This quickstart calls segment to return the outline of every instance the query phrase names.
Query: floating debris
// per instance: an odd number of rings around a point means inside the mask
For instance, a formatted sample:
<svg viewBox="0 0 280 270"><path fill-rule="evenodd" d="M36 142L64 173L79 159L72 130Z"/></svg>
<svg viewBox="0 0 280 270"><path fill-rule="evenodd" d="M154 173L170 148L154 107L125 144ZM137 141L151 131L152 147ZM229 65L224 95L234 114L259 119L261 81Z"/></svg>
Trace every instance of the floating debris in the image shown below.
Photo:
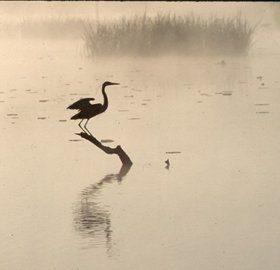
<svg viewBox="0 0 280 270"><path fill-rule="evenodd" d="M170 162L168 158L165 162L166 166L164 167L168 170L169 170L170 164Z"/></svg>
<svg viewBox="0 0 280 270"><path fill-rule="evenodd" d="M180 151L170 151L166 152L166 154L180 154L182 152Z"/></svg>
<svg viewBox="0 0 280 270"><path fill-rule="evenodd" d="M104 139L100 141L102 142L100 143L110 143L114 142L114 140L108 139Z"/></svg>

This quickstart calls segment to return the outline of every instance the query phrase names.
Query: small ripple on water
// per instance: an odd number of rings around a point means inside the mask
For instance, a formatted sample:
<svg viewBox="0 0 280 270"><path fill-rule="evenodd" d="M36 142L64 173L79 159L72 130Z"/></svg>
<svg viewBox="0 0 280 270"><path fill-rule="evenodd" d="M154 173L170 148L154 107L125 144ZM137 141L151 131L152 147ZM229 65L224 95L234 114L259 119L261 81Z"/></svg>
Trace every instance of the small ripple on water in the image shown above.
<svg viewBox="0 0 280 270"><path fill-rule="evenodd" d="M41 103L44 103L50 101L46 99L43 99L38 101Z"/></svg>
<svg viewBox="0 0 280 270"><path fill-rule="evenodd" d="M141 103L142 106L146 106L148 104L146 103Z"/></svg>
<svg viewBox="0 0 280 270"><path fill-rule="evenodd" d="M45 120L47 118L45 117L37 117L38 120Z"/></svg>
<svg viewBox="0 0 280 270"><path fill-rule="evenodd" d="M128 119L130 120L140 120L142 118L133 117L131 118Z"/></svg>
<svg viewBox="0 0 280 270"><path fill-rule="evenodd" d="M267 111L259 111L255 113L259 114L269 114L271 112Z"/></svg>
<svg viewBox="0 0 280 270"><path fill-rule="evenodd" d="M166 154L179 154L183 152L180 151L167 151Z"/></svg>
<svg viewBox="0 0 280 270"><path fill-rule="evenodd" d="M78 142L83 140L80 139L70 139L67 141L74 142Z"/></svg>
<svg viewBox="0 0 280 270"><path fill-rule="evenodd" d="M128 112L129 110L124 109L122 110L117 110L120 112Z"/></svg>
<svg viewBox="0 0 280 270"><path fill-rule="evenodd" d="M67 122L67 120L65 119L60 119L59 122Z"/></svg>
<svg viewBox="0 0 280 270"><path fill-rule="evenodd" d="M271 104L265 103L258 103L253 105L257 106L269 106Z"/></svg>
<svg viewBox="0 0 280 270"><path fill-rule="evenodd" d="M18 116L18 114L14 113L11 113L7 114L7 116Z"/></svg>

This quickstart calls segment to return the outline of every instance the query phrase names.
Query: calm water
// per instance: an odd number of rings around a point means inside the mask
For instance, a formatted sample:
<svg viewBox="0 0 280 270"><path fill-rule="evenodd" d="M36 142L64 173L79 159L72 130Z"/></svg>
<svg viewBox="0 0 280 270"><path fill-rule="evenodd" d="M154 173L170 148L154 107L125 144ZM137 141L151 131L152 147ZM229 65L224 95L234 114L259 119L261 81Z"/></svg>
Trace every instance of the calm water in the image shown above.
<svg viewBox="0 0 280 270"><path fill-rule="evenodd" d="M16 42L2 41L0 53L1 78L0 101L1 118L0 133L0 185L1 222L0 227L0 269L74 269L126 270L135 269L194 269L203 270L222 269L278 269L280 261L279 207L280 199L279 195L280 125L279 117L280 107L280 55L277 50L270 55L265 48L258 48L253 55L245 59L224 59L225 65L221 64L221 59L209 58L187 59L174 57L139 59L99 59L93 60L83 57L81 45L55 42L28 41ZM121 164L117 157L107 155L74 133L79 132L78 122L68 120L75 112L64 109L80 97L94 96L97 101L102 101L100 87L104 80L119 82L120 86L108 87L109 107L106 113L89 122L88 127L95 136L109 146L113 147L120 144L130 156L134 163L130 170L120 175ZM170 162L169 170L164 163L168 158Z"/></svg>

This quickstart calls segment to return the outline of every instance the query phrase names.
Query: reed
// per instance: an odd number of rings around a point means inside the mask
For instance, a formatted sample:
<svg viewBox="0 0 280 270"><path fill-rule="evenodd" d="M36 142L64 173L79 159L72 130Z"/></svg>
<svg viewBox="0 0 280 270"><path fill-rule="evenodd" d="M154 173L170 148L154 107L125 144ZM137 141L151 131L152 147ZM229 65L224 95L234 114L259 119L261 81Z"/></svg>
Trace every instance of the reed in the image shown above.
<svg viewBox="0 0 280 270"><path fill-rule="evenodd" d="M205 19L191 15L187 16L179 16L168 14L159 14L154 17L149 17L145 14L141 16L136 16L130 19L124 18L114 22L102 22L94 24L90 23L85 24L83 36L86 50L90 56L130 55L151 56L155 56L165 54L193 55L197 54L228 55L243 55L248 53L252 44L253 38L257 25L253 26L251 25L239 15L232 18L223 18L213 17Z"/></svg>

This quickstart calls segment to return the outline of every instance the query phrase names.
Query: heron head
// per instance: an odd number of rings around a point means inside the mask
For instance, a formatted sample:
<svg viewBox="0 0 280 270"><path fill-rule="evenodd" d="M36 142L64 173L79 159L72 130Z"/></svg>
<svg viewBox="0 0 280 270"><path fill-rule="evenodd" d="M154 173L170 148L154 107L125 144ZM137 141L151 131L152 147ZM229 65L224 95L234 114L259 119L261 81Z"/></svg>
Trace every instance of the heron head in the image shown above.
<svg viewBox="0 0 280 270"><path fill-rule="evenodd" d="M111 81L106 81L103 83L103 87L109 86L112 85L119 85L119 83L109 82Z"/></svg>

